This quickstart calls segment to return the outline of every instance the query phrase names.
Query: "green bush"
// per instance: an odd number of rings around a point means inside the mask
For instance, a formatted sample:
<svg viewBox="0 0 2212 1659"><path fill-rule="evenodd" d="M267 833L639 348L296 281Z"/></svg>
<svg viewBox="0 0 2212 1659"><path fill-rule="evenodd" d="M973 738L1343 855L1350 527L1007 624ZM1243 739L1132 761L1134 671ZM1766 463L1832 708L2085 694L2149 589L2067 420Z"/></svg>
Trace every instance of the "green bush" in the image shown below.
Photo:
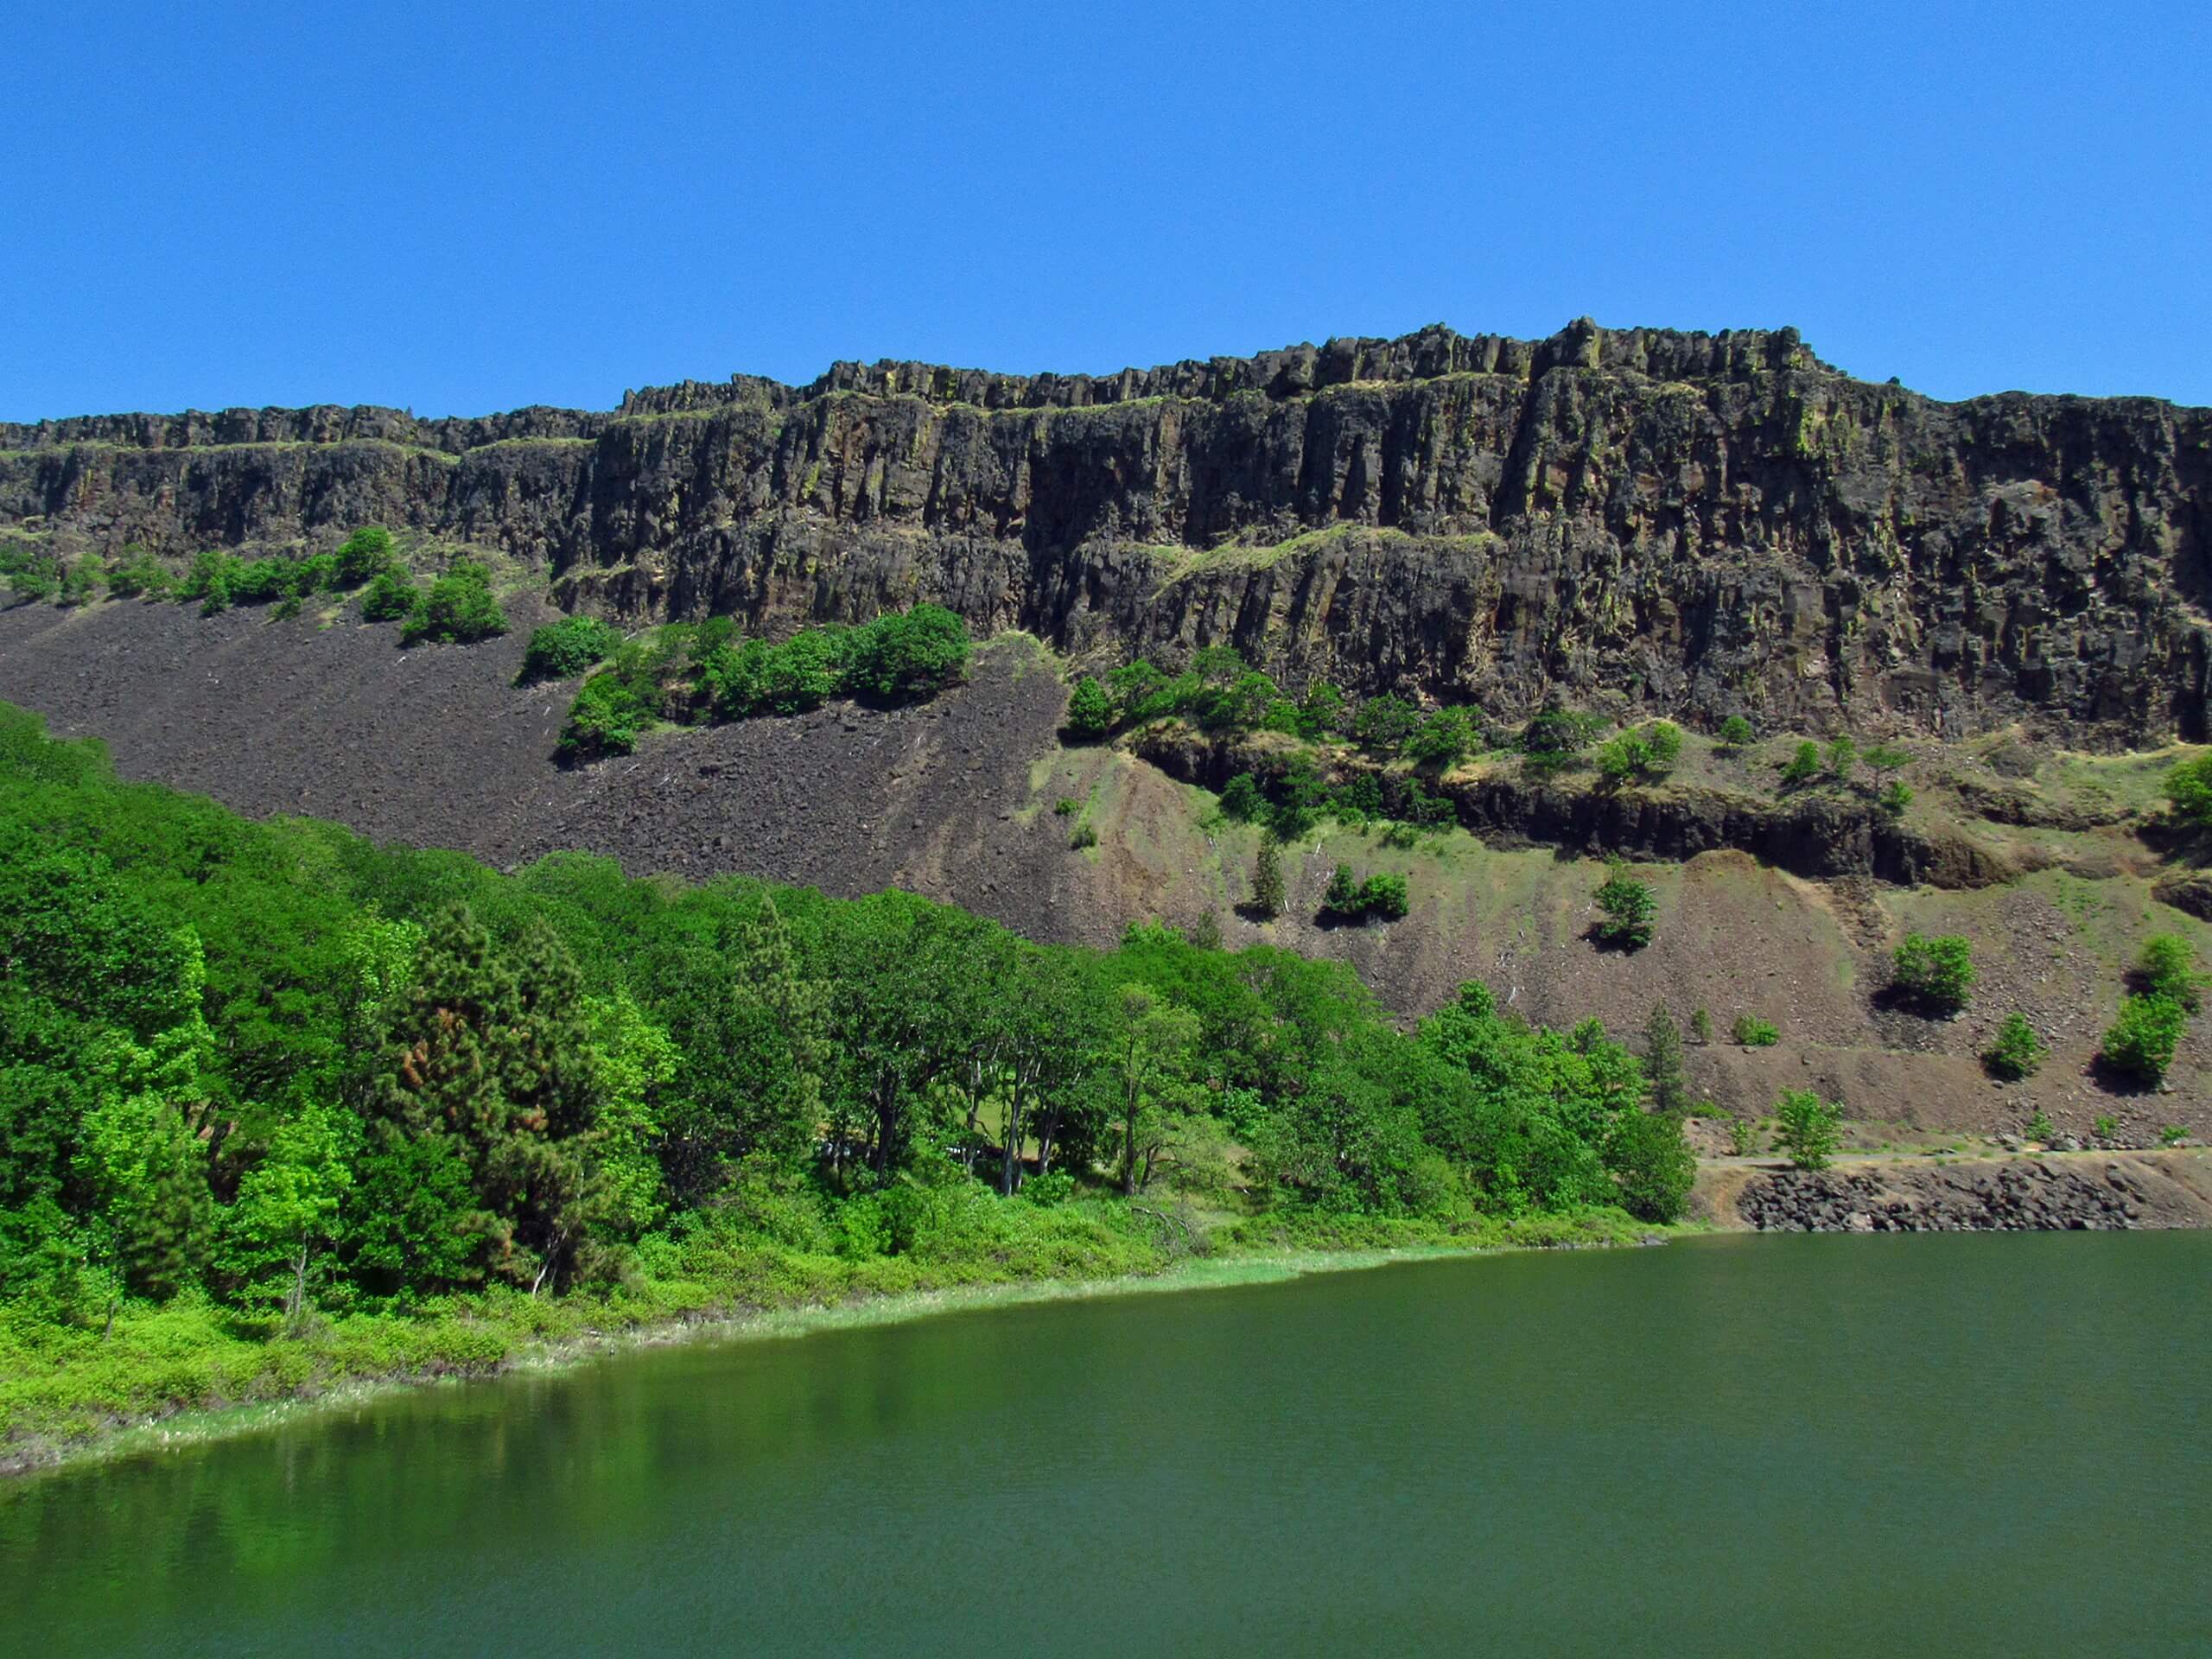
<svg viewBox="0 0 2212 1659"><path fill-rule="evenodd" d="M1655 779L1670 773L1679 757L1682 741L1680 728L1667 721L1656 721L1634 731L1623 733L1604 746L1599 752L1595 761L1601 774L1612 780Z"/></svg>
<svg viewBox="0 0 2212 1659"><path fill-rule="evenodd" d="M1361 885L1350 865L1338 864L1334 870L1324 894L1324 910L1346 916L1355 915L1361 910Z"/></svg>
<svg viewBox="0 0 2212 1659"><path fill-rule="evenodd" d="M622 642L620 632L597 617L574 614L532 631L518 677L518 684L549 679L566 678L582 672L611 656Z"/></svg>
<svg viewBox="0 0 2212 1659"><path fill-rule="evenodd" d="M364 620L373 623L398 620L410 616L420 595L410 573L394 564L381 570L370 582L361 601L361 612Z"/></svg>
<svg viewBox="0 0 2212 1659"><path fill-rule="evenodd" d="M1732 1034L1735 1043L1746 1047L1761 1047L1775 1046L1779 1040L1778 1029L1775 1025L1755 1015L1746 1014L1738 1017L1732 1027Z"/></svg>
<svg viewBox="0 0 2212 1659"><path fill-rule="evenodd" d="M2191 823L2212 828L2212 753L2176 765L2166 776L2165 791L2177 816Z"/></svg>
<svg viewBox="0 0 2212 1659"><path fill-rule="evenodd" d="M1827 769L1839 781L1848 782L1859 762L1859 753L1855 741L1847 733L1834 739L1829 747L1827 757Z"/></svg>
<svg viewBox="0 0 2212 1659"><path fill-rule="evenodd" d="M760 687L757 709L786 715L809 712L837 694L843 680L849 632L842 628L804 629L779 645L769 647L760 660Z"/></svg>
<svg viewBox="0 0 2212 1659"><path fill-rule="evenodd" d="M1370 876L1363 885L1360 893L1361 907L1367 913L1382 916L1388 919L1400 919L1408 913L1409 902L1407 877L1393 873L1380 873Z"/></svg>
<svg viewBox="0 0 2212 1659"><path fill-rule="evenodd" d="M1710 1043L1713 1036L1713 1026L1708 1011L1701 1006L1694 1010L1690 1018L1690 1029L1695 1039L1701 1044Z"/></svg>
<svg viewBox="0 0 2212 1659"><path fill-rule="evenodd" d="M1633 951L1649 944L1655 932L1658 901L1649 885L1616 864L1593 897L1601 915L1592 931L1599 942Z"/></svg>
<svg viewBox="0 0 2212 1659"><path fill-rule="evenodd" d="M1071 850L1083 850L1096 847L1098 843L1099 837L1095 828L1088 820L1077 823L1070 838Z"/></svg>
<svg viewBox="0 0 2212 1659"><path fill-rule="evenodd" d="M1809 740L1798 744L1790 760L1783 765L1780 775L1780 784L1786 788L1806 783L1820 774L1822 762L1819 747Z"/></svg>
<svg viewBox="0 0 2212 1659"><path fill-rule="evenodd" d="M2114 1023L2104 1033L2100 1056L2109 1067L2148 1086L2160 1084L2171 1064L2188 1018L2183 1006L2171 995L2139 995L2125 998Z"/></svg>
<svg viewBox="0 0 2212 1659"><path fill-rule="evenodd" d="M1421 712L1414 705L1393 695L1385 694L1361 703L1353 721L1353 739L1363 748L1376 753L1388 755L1401 753L1421 724Z"/></svg>
<svg viewBox="0 0 2212 1659"><path fill-rule="evenodd" d="M1969 941L1961 936L1925 936L1913 932L1893 952L1892 986L1926 1009L1941 1014L1955 1014L1966 1008L1976 977Z"/></svg>
<svg viewBox="0 0 2212 1659"><path fill-rule="evenodd" d="M1755 732L1750 721L1740 715L1732 715L1721 722L1717 736L1721 746L1731 750L1738 750L1755 741Z"/></svg>
<svg viewBox="0 0 2212 1659"><path fill-rule="evenodd" d="M1071 735L1083 741L1097 741L1111 734L1116 722L1116 704L1103 684L1096 677L1085 677L1077 682L1071 692L1065 724Z"/></svg>
<svg viewBox="0 0 2212 1659"><path fill-rule="evenodd" d="M2188 940L2175 934L2153 935L2144 942L2133 974L2139 988L2147 995L2170 997L2190 1014L2198 1012L2206 977L2196 968L2196 952Z"/></svg>
<svg viewBox="0 0 2212 1659"><path fill-rule="evenodd" d="M431 583L404 621L399 642L404 646L422 641L467 644L504 634L510 625L491 592L488 569L476 561L461 560Z"/></svg>
<svg viewBox="0 0 2212 1659"><path fill-rule="evenodd" d="M2038 1108L2023 1127L2023 1139L2047 1145L2055 1140L2058 1132L2056 1125L2044 1109Z"/></svg>
<svg viewBox="0 0 2212 1659"><path fill-rule="evenodd" d="M123 559L108 575L109 593L118 597L142 596L151 600L167 597L175 584L175 578L149 550L136 544L127 544L123 550Z"/></svg>
<svg viewBox="0 0 2212 1659"><path fill-rule="evenodd" d="M1427 715L1404 744L1403 753L1417 765L1447 770L1459 763L1477 747L1477 737L1468 710L1456 708L1438 710Z"/></svg>
<svg viewBox="0 0 2212 1659"><path fill-rule="evenodd" d="M1915 798L1914 791L1900 779L1890 782L1883 788L1878 797L1879 804L1893 817L1901 817Z"/></svg>
<svg viewBox="0 0 2212 1659"><path fill-rule="evenodd" d="M342 588L350 589L367 583L394 567L397 562L391 536L383 526L370 525L358 529L334 550L334 582Z"/></svg>
<svg viewBox="0 0 2212 1659"><path fill-rule="evenodd" d="M1273 842L1263 840L1255 855L1252 881L1252 906L1262 917L1273 918L1281 912L1286 899L1286 889L1278 852Z"/></svg>
<svg viewBox="0 0 2212 1659"><path fill-rule="evenodd" d="M1990 1048L1981 1057L1990 1073L2005 1080L2018 1081L2035 1075L2048 1052L2034 1029L2023 1014L2016 1011L2007 1015Z"/></svg>
<svg viewBox="0 0 2212 1659"><path fill-rule="evenodd" d="M1777 1148L1787 1152L1794 1166L1804 1170L1819 1170L1827 1167L1840 1141L1841 1104L1826 1102L1813 1090L1783 1090L1777 1102L1775 1115L1778 1125L1775 1139Z"/></svg>
<svg viewBox="0 0 2212 1659"><path fill-rule="evenodd" d="M884 614L852 632L842 690L849 695L882 702L908 702L932 696L964 680L970 653L969 634L963 620L941 606L924 602L902 613Z"/></svg>
<svg viewBox="0 0 2212 1659"><path fill-rule="evenodd" d="M631 685L619 674L603 671L586 679L572 702L556 747L563 760L576 763L632 752L643 726L650 717Z"/></svg>
<svg viewBox="0 0 2212 1659"><path fill-rule="evenodd" d="M218 614L232 607L234 586L245 565L233 555L223 550L207 550L195 555L176 590L178 598L184 602L198 601L202 616Z"/></svg>
<svg viewBox="0 0 2212 1659"><path fill-rule="evenodd" d="M1221 810L1225 816L1241 822L1258 822L1266 817L1269 805L1256 776L1246 772L1232 778L1224 790L1221 798Z"/></svg>

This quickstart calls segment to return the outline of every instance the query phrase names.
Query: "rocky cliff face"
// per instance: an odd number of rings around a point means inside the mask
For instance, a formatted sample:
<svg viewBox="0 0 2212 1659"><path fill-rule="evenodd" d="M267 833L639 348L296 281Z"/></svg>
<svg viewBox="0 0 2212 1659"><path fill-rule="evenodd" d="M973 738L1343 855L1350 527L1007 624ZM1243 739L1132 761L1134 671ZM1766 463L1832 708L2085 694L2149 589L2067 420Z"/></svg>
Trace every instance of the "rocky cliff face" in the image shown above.
<svg viewBox="0 0 2212 1659"><path fill-rule="evenodd" d="M1705 722L1739 711L1770 725L1964 734L2014 721L2082 744L2212 735L2212 412L2145 401L2000 395L1953 405L1853 380L1817 360L1793 333L1607 331L1584 321L1539 343L1443 330L1103 376L1001 376L906 363L842 364L804 389L746 377L632 392L612 415L535 409L485 419L423 421L388 409L265 410L0 425L0 523L71 548L327 545L364 521L410 527L543 564L563 603L633 618L732 613L770 632L936 599L986 632L1015 626L1101 661L1230 642L1293 686L1314 677L1522 714L1551 698Z"/></svg>

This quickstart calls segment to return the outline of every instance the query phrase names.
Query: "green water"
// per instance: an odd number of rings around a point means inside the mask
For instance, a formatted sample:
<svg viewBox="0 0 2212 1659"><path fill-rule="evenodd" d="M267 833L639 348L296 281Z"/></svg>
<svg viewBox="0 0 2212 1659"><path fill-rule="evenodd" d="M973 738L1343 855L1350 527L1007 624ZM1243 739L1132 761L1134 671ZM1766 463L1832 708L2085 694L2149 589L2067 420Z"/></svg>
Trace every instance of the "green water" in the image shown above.
<svg viewBox="0 0 2212 1659"><path fill-rule="evenodd" d="M1711 1239L1657 1249L1422 1262L1212 1293L1027 1305L785 1340L632 1354L564 1375L409 1395L253 1436L0 1489L0 1650L13 1655L785 1654L2203 1655L2212 1651L2212 1451L2205 1436L2212 1370L2212 1234Z"/></svg>

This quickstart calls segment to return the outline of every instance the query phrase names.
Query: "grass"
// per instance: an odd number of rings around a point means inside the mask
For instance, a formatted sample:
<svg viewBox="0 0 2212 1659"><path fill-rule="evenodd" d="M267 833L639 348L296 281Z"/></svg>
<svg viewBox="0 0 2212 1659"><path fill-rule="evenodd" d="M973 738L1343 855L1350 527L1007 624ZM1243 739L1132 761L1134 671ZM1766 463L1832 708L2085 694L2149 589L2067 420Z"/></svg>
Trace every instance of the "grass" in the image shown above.
<svg viewBox="0 0 2212 1659"><path fill-rule="evenodd" d="M1377 1217L1274 1215L1222 1224L1191 1255L1167 1249L1163 1231L1110 1201L1079 1201L1052 1210L984 1196L999 1225L973 1228L926 1255L848 1259L743 1237L688 1248L675 1276L636 1281L607 1294L537 1299L505 1288L430 1301L412 1313L361 1313L321 1319L302 1336L285 1336L272 1321L187 1294L162 1306L124 1306L110 1332L35 1321L17 1309L0 1315L0 1471L14 1472L193 1444L252 1430L393 1389L565 1365L613 1349L698 1338L785 1338L975 1307L1097 1294L1229 1287L1432 1255L1631 1243L1666 1233L1611 1211L1452 1224Z"/></svg>

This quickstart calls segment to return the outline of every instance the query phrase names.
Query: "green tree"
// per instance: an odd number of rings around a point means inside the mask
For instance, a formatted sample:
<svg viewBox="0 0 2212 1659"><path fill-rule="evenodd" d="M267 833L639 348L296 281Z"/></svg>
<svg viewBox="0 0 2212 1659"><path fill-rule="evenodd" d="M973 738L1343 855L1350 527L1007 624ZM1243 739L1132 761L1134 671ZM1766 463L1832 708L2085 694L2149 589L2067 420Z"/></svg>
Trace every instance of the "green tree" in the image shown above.
<svg viewBox="0 0 2212 1659"><path fill-rule="evenodd" d="M1263 839L1255 855L1252 880L1252 902L1254 909L1262 916L1272 918L1281 912L1286 899L1285 882L1276 847L1271 839Z"/></svg>
<svg viewBox="0 0 2212 1659"><path fill-rule="evenodd" d="M1199 1022L1193 1014L1161 999L1153 989L1139 984L1126 984L1119 991L1112 1044L1116 1092L1116 1119L1122 1144L1118 1179L1125 1197L1136 1194L1166 1135L1184 1082L1183 1070L1199 1036Z"/></svg>
<svg viewBox="0 0 2212 1659"><path fill-rule="evenodd" d="M1365 912L1394 920L1402 918L1409 911L1409 895L1407 878L1402 874L1385 872L1370 875L1360 887L1359 907Z"/></svg>
<svg viewBox="0 0 2212 1659"><path fill-rule="evenodd" d="M1663 1004L1655 1004L1645 1027L1643 1065L1654 1111L1678 1118L1688 1114L1690 1103L1683 1063L1683 1047L1679 1027Z"/></svg>
<svg viewBox="0 0 2212 1659"><path fill-rule="evenodd" d="M2006 1080L2020 1080L2034 1075L2045 1058L2047 1049L2024 1015L2016 1010L2007 1015L1993 1042L1981 1058L1991 1074Z"/></svg>
<svg viewBox="0 0 2212 1659"><path fill-rule="evenodd" d="M1755 732L1750 721L1741 715L1731 715L1723 721L1719 729L1718 736L1720 746L1732 751L1740 750L1755 741Z"/></svg>
<svg viewBox="0 0 2212 1659"><path fill-rule="evenodd" d="M1976 977L1969 940L1959 936L1925 936L1913 932L1893 952L1892 986L1925 1008L1941 1014L1955 1014L1966 1007Z"/></svg>
<svg viewBox="0 0 2212 1659"><path fill-rule="evenodd" d="M1618 1115L1606 1151L1606 1163L1618 1184L1621 1205L1637 1217L1660 1224L1680 1221L1696 1177L1696 1157L1688 1141L1681 1118L1668 1112L1630 1109Z"/></svg>
<svg viewBox="0 0 2212 1659"><path fill-rule="evenodd" d="M1760 1047L1775 1046L1778 1042L1779 1033L1775 1025L1758 1016L1746 1014L1738 1016L1733 1023L1731 1034L1738 1045L1747 1047Z"/></svg>
<svg viewBox="0 0 2212 1659"><path fill-rule="evenodd" d="M621 643L620 632L597 617L574 614L532 631L518 677L518 683L569 677L583 672L613 653Z"/></svg>
<svg viewBox="0 0 2212 1659"><path fill-rule="evenodd" d="M883 616L855 632L843 677L843 688L849 694L881 702L904 702L927 699L965 680L971 645L965 622L943 606L923 602L901 613Z"/></svg>
<svg viewBox="0 0 2212 1659"><path fill-rule="evenodd" d="M2188 1017L2183 1005L2170 995L2137 995L2124 998L2115 1021L2104 1033L2100 1056L2107 1065L2143 1084L2154 1086L2161 1082L2171 1066Z"/></svg>
<svg viewBox="0 0 2212 1659"><path fill-rule="evenodd" d="M264 1158L241 1178L235 1201L225 1217L225 1268L256 1297L282 1303L288 1325L296 1326L305 1316L314 1268L336 1243L341 1207L353 1184L353 1162L359 1150L360 1121L348 1110L314 1104L296 1112L278 1127Z"/></svg>
<svg viewBox="0 0 2212 1659"><path fill-rule="evenodd" d="M1393 695L1385 694L1362 702L1354 719L1353 733L1356 743L1371 753L1387 755L1401 753L1421 724L1421 714L1414 705Z"/></svg>
<svg viewBox="0 0 2212 1659"><path fill-rule="evenodd" d="M1827 756L1827 769L1840 782L1848 783L1859 763L1859 753L1855 741L1847 733L1835 738L1829 746Z"/></svg>
<svg viewBox="0 0 2212 1659"><path fill-rule="evenodd" d="M2134 969L2134 976L2143 993L2171 998L2190 1014L2198 1013L2206 976L2196 968L2196 951L2189 941L2177 934L2155 934L2145 940Z"/></svg>
<svg viewBox="0 0 2212 1659"><path fill-rule="evenodd" d="M2176 815L2185 822L2201 827L2212 826L2212 753L2176 764L2167 774L2164 789Z"/></svg>
<svg viewBox="0 0 2212 1659"><path fill-rule="evenodd" d="M392 537L383 526L371 525L356 530L334 551L334 578L338 584L348 590L371 582L394 568L397 562Z"/></svg>
<svg viewBox="0 0 2212 1659"><path fill-rule="evenodd" d="M1326 911L1349 916L1357 913L1361 906L1361 886L1351 866L1340 863L1335 868L1325 891L1323 908Z"/></svg>
<svg viewBox="0 0 2212 1659"><path fill-rule="evenodd" d="M373 623L410 618L418 602L419 592L408 571L396 564L385 567L372 579L361 601L363 620Z"/></svg>
<svg viewBox="0 0 2212 1659"><path fill-rule="evenodd" d="M1778 1126L1775 1138L1777 1147L1788 1152L1794 1167L1815 1172L1827 1167L1840 1142L1841 1104L1825 1102L1815 1090L1784 1090L1778 1099L1775 1113Z"/></svg>
<svg viewBox="0 0 2212 1659"><path fill-rule="evenodd" d="M1886 791L1891 786L1894 776L1912 762L1913 758L1910 751L1894 744L1885 742L1870 746L1860 757L1863 763L1876 774L1878 784Z"/></svg>
<svg viewBox="0 0 2212 1659"><path fill-rule="evenodd" d="M1446 772L1466 758L1475 749L1477 740L1469 711L1463 708L1438 709L1427 715L1404 744L1403 753L1415 764Z"/></svg>
<svg viewBox="0 0 2212 1659"><path fill-rule="evenodd" d="M1803 785L1820 774L1822 764L1819 747L1809 740L1798 744L1790 760L1783 766L1779 780L1785 788Z"/></svg>
<svg viewBox="0 0 2212 1659"><path fill-rule="evenodd" d="M467 644L506 633L509 624L491 591L488 569L476 561L461 560L435 579L414 604L404 620L399 641L404 646L424 641Z"/></svg>
<svg viewBox="0 0 2212 1659"><path fill-rule="evenodd" d="M1311 741L1326 741L1343 734L1348 715L1347 701L1340 689L1327 681L1317 680L1310 683L1299 703L1296 722L1297 734Z"/></svg>
<svg viewBox="0 0 2212 1659"><path fill-rule="evenodd" d="M569 1268L588 1221L588 1135L595 1119L599 1089L588 1020L574 963L555 936L539 930L513 952L500 948L463 906L448 911L423 938L411 986L388 1036L379 1130L384 1142L412 1138L442 1143L467 1171L473 1208L457 1224L474 1243L472 1269L538 1288L558 1284Z"/></svg>
<svg viewBox="0 0 2212 1659"><path fill-rule="evenodd" d="M1710 1014L1706 1008L1700 1007L1694 1009L1690 1022L1691 1030L1695 1040L1701 1044L1710 1044L1713 1039L1713 1027Z"/></svg>
<svg viewBox="0 0 2212 1659"><path fill-rule="evenodd" d="M1065 724L1071 734L1083 741L1097 741L1108 735L1114 728L1116 718L1115 702L1097 679L1086 676L1077 683L1069 698Z"/></svg>
<svg viewBox="0 0 2212 1659"><path fill-rule="evenodd" d="M1593 898L1601 917L1592 931L1599 943L1634 951L1648 945L1655 935L1657 900L1649 884L1628 874L1624 868L1615 863Z"/></svg>

